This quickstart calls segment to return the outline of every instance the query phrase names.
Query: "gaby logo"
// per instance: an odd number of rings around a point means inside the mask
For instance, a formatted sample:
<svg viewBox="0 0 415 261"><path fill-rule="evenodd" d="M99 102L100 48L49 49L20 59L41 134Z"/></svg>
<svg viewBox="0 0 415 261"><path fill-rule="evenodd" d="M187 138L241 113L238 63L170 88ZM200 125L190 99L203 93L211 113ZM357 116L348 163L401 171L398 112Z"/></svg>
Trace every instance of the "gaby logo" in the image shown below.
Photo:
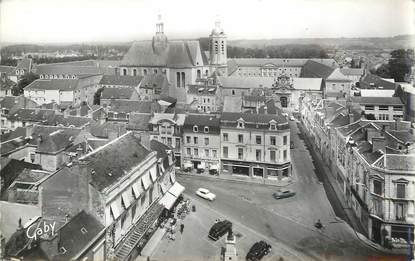
<svg viewBox="0 0 415 261"><path fill-rule="evenodd" d="M40 223L33 224L26 230L26 234L29 239L37 240L37 239L43 235L50 233L49 236L54 236L55 234L55 222L48 224L44 221Z"/></svg>

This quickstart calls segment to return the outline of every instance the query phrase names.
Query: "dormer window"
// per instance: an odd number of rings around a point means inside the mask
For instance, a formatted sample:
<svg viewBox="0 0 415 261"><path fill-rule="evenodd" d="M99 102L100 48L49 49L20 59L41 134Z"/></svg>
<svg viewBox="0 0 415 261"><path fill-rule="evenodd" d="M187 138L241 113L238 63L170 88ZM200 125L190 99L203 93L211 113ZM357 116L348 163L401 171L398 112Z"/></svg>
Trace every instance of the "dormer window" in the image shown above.
<svg viewBox="0 0 415 261"><path fill-rule="evenodd" d="M209 127L207 126L204 127L204 132L207 133L209 132Z"/></svg>
<svg viewBox="0 0 415 261"><path fill-rule="evenodd" d="M194 125L196 126L193 126L193 132L198 132L198 126Z"/></svg>
<svg viewBox="0 0 415 261"><path fill-rule="evenodd" d="M60 251L61 254L64 254L68 251L63 247L64 246L60 247L59 251Z"/></svg>
<svg viewBox="0 0 415 261"><path fill-rule="evenodd" d="M237 128L244 128L244 122L241 118L240 120L238 120L237 124Z"/></svg>
<svg viewBox="0 0 415 261"><path fill-rule="evenodd" d="M275 123L271 123L270 126L270 130L276 130L276 124Z"/></svg>

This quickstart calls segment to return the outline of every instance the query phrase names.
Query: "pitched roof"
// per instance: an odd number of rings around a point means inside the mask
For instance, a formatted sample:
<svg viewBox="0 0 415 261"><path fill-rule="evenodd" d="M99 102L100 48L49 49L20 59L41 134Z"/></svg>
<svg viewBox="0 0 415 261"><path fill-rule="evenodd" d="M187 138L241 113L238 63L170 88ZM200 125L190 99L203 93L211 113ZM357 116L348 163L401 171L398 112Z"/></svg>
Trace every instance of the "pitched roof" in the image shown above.
<svg viewBox="0 0 415 261"><path fill-rule="evenodd" d="M143 113L151 113L152 111L152 106L155 110L159 109L159 105L156 103L151 102L153 101L142 101L128 100L118 99L120 100L114 99L116 100L111 100L109 106L108 110L110 111L122 113L128 113L132 112Z"/></svg>
<svg viewBox="0 0 415 261"><path fill-rule="evenodd" d="M211 86L193 85L189 85L188 88L187 92L188 94L205 95L209 95L214 96L216 95L217 87L215 86Z"/></svg>
<svg viewBox="0 0 415 261"><path fill-rule="evenodd" d="M140 142L140 139L134 136L134 135L131 131L90 153L79 159L87 164L89 169L95 173L91 175L91 183L97 190L101 191L114 184L140 163L145 160L150 153Z"/></svg>
<svg viewBox="0 0 415 261"><path fill-rule="evenodd" d="M12 66L8 66L0 65L0 73L10 74L14 74L13 73L15 69L16 68Z"/></svg>
<svg viewBox="0 0 415 261"><path fill-rule="evenodd" d="M375 166L389 170L400 171L415 171L415 155L411 154L385 154L382 159L381 159L375 163Z"/></svg>
<svg viewBox="0 0 415 261"><path fill-rule="evenodd" d="M271 121L275 121L278 125L284 126L281 128L284 129L289 128L288 122L286 118L282 115L262 114L239 113L231 112L223 112L221 116L221 125L225 124L226 123L235 123L239 120L241 119L247 124L253 125L254 129L256 126L254 125L264 125L268 126Z"/></svg>
<svg viewBox="0 0 415 261"><path fill-rule="evenodd" d="M395 90L390 90L372 89L361 89L360 92L361 96L364 97L393 97L394 93L395 95Z"/></svg>
<svg viewBox="0 0 415 261"><path fill-rule="evenodd" d="M160 121L167 120L174 122L175 124L180 126L184 125L185 120L186 116L185 114L167 113L154 113L154 114L149 123L154 124L158 124Z"/></svg>
<svg viewBox="0 0 415 261"><path fill-rule="evenodd" d="M122 87L118 88L114 87L109 87L111 88L104 88L102 92L101 93L101 99L131 99L134 93L138 93L137 92L133 87Z"/></svg>
<svg viewBox="0 0 415 261"><path fill-rule="evenodd" d="M376 75L370 74L368 74L361 78L359 82L359 88L362 89L382 89L395 90L397 85L397 84L387 81Z"/></svg>
<svg viewBox="0 0 415 261"><path fill-rule="evenodd" d="M411 133L408 131L402 131L392 130L388 130L387 133L389 134L400 142L405 144L406 143L414 143L415 141L415 136Z"/></svg>
<svg viewBox="0 0 415 261"><path fill-rule="evenodd" d="M43 153L56 153L66 149L73 145L76 137L80 134L81 130L73 128L62 128L50 133L38 132L38 137L41 137L41 141L39 140L38 144L37 151Z"/></svg>
<svg viewBox="0 0 415 261"><path fill-rule="evenodd" d="M91 215L83 210L69 220L69 222L62 226L57 232L58 236L53 239L58 241L57 245L58 247L57 249L53 249L47 256L52 256L52 260L70 260L76 255L92 240L104 229L104 225L102 224ZM61 247L65 248L66 252L62 254L59 248Z"/></svg>
<svg viewBox="0 0 415 261"><path fill-rule="evenodd" d="M9 110L9 114L11 114L17 110L23 108L31 108L37 106L37 104L33 101L23 96L6 96L0 100L0 108L4 108Z"/></svg>
<svg viewBox="0 0 415 261"><path fill-rule="evenodd" d="M37 79L27 86L26 85L25 90L54 90L67 91L71 91L75 90L78 86L78 80L76 79Z"/></svg>
<svg viewBox="0 0 415 261"><path fill-rule="evenodd" d="M203 64L196 64L197 57L201 57L201 49L200 51L199 41L195 40L174 40L172 41L168 41L166 49L157 52L153 46L153 41L144 41L134 42L131 47L125 55L120 63L121 66L147 66L170 67L184 67L203 66Z"/></svg>
<svg viewBox="0 0 415 261"><path fill-rule="evenodd" d="M53 110L41 109L19 109L13 113L9 114L8 119L14 121L21 121L42 122L52 122L55 116L55 111Z"/></svg>
<svg viewBox="0 0 415 261"><path fill-rule="evenodd" d="M231 96L225 96L224 99L223 111L226 112L241 112L242 108L242 101L241 97Z"/></svg>
<svg viewBox="0 0 415 261"><path fill-rule="evenodd" d="M301 73L300 77L305 78L321 78L325 79L330 76L330 75L334 70L333 68L318 62L312 60L308 60L304 65L301 71Z"/></svg>
<svg viewBox="0 0 415 261"><path fill-rule="evenodd" d="M132 76L124 75L126 76L112 75L103 75L103 76L100 81L99 84L104 85L116 85L127 86L131 86L135 87L139 85L143 78L142 76Z"/></svg>
<svg viewBox="0 0 415 261"><path fill-rule="evenodd" d="M148 88L153 89L155 90L155 94L159 94L163 93L164 94L168 94L168 91L169 83L167 79L166 75L158 74L148 74L146 75L145 75L142 81L140 88Z"/></svg>
<svg viewBox="0 0 415 261"><path fill-rule="evenodd" d="M0 174L4 188L5 189L7 189L16 179L20 175L26 170L40 170L42 166L35 164L29 163L27 162L9 158L1 157L1 159L0 163L1 167Z"/></svg>
<svg viewBox="0 0 415 261"><path fill-rule="evenodd" d="M354 96L356 97L352 97L352 101L356 103L358 103L362 105L403 105L403 104L399 97L366 97Z"/></svg>
<svg viewBox="0 0 415 261"><path fill-rule="evenodd" d="M52 175L52 173L47 171L35 170L25 169L16 177L15 182L26 183L30 183L35 184L47 177L51 175ZM39 170L41 168L40 164L39 166Z"/></svg>
<svg viewBox="0 0 415 261"><path fill-rule="evenodd" d="M222 76L218 76L217 78L219 85L223 88L233 88L238 89L236 88L246 89L263 88L267 87L268 88L272 88L272 86L275 82L275 78L273 77L244 77L232 76L228 77Z"/></svg>
<svg viewBox="0 0 415 261"><path fill-rule="evenodd" d="M129 119L129 121L126 128L128 129L126 130L145 131L149 131L150 129L149 122L152 116L150 113L131 113Z"/></svg>
<svg viewBox="0 0 415 261"><path fill-rule="evenodd" d="M0 148L0 152L2 156L6 156L15 151L28 144L29 140L23 137L19 137L14 139L6 141L7 142L2 142Z"/></svg>
<svg viewBox="0 0 415 261"><path fill-rule="evenodd" d="M95 66L59 66L51 64L40 64L42 65L37 65L36 69L36 73L40 75L42 74L51 75L77 75L75 76L84 75L96 75L101 74L105 72L106 71Z"/></svg>
<svg viewBox="0 0 415 261"><path fill-rule="evenodd" d="M360 68L340 68L340 71L343 75L348 76L362 76L364 73L364 69Z"/></svg>
<svg viewBox="0 0 415 261"><path fill-rule="evenodd" d="M23 137L23 139L26 135L26 128L24 127L19 127L14 130L4 134L0 135L0 140L1 142L5 142L19 137Z"/></svg>
<svg viewBox="0 0 415 261"><path fill-rule="evenodd" d="M350 82L351 80L344 75L340 70L341 69L337 68L326 78L326 80L335 81L339 81Z"/></svg>
<svg viewBox="0 0 415 261"><path fill-rule="evenodd" d="M318 62L327 66L334 67L338 66L334 59L318 59L298 58L236 58L228 60L240 67L247 66L254 66L261 67L267 65L274 65L280 67L282 66L287 67L300 67L304 66L306 62L310 60Z"/></svg>
<svg viewBox="0 0 415 261"><path fill-rule="evenodd" d="M1 77L0 80L0 89L3 90L11 90L14 86L18 85L17 84L9 79L10 78L5 77Z"/></svg>
<svg viewBox="0 0 415 261"><path fill-rule="evenodd" d="M297 90L308 90L321 91L323 87L323 79L321 78L292 78L293 88Z"/></svg>
<svg viewBox="0 0 415 261"><path fill-rule="evenodd" d="M199 132L204 132L204 128L205 126L209 127L209 132L210 134L214 133L219 134L220 132L220 118L214 115L192 114L188 114L184 122L184 126L183 129L193 131L193 126L198 126L198 127Z"/></svg>
<svg viewBox="0 0 415 261"><path fill-rule="evenodd" d="M93 136L101 138L109 138L110 134L113 133L119 136L126 133L126 128L127 124L124 122L118 122L108 121L102 124L101 124L97 122L90 125L89 127L89 131Z"/></svg>

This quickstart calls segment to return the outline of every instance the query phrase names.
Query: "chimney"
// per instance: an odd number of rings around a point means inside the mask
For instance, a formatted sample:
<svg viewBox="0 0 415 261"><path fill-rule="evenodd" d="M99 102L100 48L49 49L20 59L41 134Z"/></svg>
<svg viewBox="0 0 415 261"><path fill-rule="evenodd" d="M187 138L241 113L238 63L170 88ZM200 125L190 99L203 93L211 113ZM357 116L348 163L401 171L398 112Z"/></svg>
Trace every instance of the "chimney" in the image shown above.
<svg viewBox="0 0 415 261"><path fill-rule="evenodd" d="M267 106L264 106L264 114L268 114L267 110Z"/></svg>
<svg viewBox="0 0 415 261"><path fill-rule="evenodd" d="M373 137L372 140L372 152L374 152L380 150L384 151L385 145L385 138L383 137Z"/></svg>

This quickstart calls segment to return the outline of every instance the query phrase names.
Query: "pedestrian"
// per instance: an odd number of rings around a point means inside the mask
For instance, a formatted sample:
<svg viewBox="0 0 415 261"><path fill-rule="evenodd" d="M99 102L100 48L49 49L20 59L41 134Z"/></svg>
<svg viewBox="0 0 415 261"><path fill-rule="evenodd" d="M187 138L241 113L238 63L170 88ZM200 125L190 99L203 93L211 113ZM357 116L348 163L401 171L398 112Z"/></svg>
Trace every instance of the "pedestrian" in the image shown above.
<svg viewBox="0 0 415 261"><path fill-rule="evenodd" d="M182 235L184 229L184 225L183 222L180 226L180 231Z"/></svg>

